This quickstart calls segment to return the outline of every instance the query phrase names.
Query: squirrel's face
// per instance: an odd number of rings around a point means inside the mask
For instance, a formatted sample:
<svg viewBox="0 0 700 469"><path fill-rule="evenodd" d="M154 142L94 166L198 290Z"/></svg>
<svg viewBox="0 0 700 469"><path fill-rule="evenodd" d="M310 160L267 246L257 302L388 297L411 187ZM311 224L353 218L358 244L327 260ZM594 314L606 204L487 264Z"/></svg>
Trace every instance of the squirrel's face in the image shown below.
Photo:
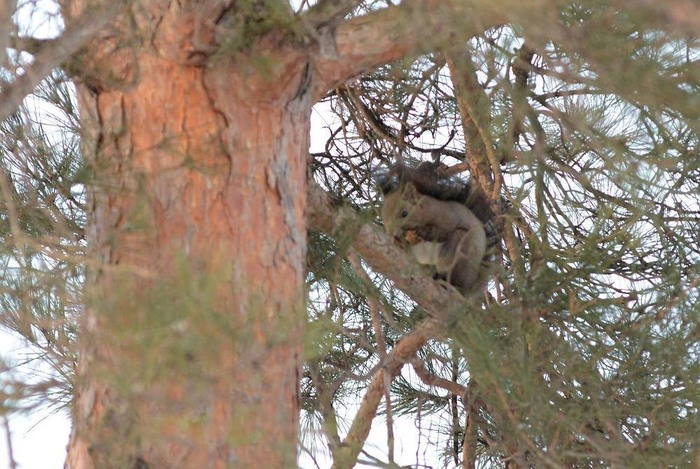
<svg viewBox="0 0 700 469"><path fill-rule="evenodd" d="M404 241L404 234L409 230L415 227L414 219L419 210L420 198L416 195L414 186L407 186L406 188L392 192L384 197L384 201L382 209L382 218L386 229L388 233L399 240Z"/></svg>

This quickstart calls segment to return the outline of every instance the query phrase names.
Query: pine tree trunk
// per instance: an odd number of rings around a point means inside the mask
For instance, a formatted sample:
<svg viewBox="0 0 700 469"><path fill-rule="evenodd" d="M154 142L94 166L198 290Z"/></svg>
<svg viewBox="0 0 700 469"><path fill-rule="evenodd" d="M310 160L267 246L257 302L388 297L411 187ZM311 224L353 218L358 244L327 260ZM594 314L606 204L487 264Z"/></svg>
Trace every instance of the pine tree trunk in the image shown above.
<svg viewBox="0 0 700 469"><path fill-rule="evenodd" d="M83 314L73 428L66 466L71 468L180 467L295 467L298 426L298 380L303 328L306 172L311 97L304 90L305 64L288 51L262 64L242 53L199 62L186 38L193 38L192 17L153 9L148 28L141 26L142 43L114 46L114 40L95 41L85 54L85 67L101 71L98 85L86 79L78 84L86 152L93 171L88 228L87 306Z"/></svg>

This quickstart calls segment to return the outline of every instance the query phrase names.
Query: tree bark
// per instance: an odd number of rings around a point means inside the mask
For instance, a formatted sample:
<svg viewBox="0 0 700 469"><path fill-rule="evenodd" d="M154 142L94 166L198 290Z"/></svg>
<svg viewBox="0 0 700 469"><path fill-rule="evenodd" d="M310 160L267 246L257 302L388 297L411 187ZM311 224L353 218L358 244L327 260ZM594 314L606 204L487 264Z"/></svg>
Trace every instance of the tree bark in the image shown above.
<svg viewBox="0 0 700 469"><path fill-rule="evenodd" d="M150 31L154 40L106 57L105 42L88 51L93 63L116 81L116 86L79 84L82 118L88 129L84 138L92 158L93 179L88 237L95 263L88 268L88 303L82 319L81 355L67 468L145 467L286 467L295 466L298 418L298 383L303 327L303 287L306 241L306 160L312 99L303 86L305 62L292 55L277 55L273 71L241 56L223 57L205 68L191 62L187 44L170 49L174 37L190 37L188 12L148 11L161 16ZM122 39L116 32L111 47Z"/></svg>

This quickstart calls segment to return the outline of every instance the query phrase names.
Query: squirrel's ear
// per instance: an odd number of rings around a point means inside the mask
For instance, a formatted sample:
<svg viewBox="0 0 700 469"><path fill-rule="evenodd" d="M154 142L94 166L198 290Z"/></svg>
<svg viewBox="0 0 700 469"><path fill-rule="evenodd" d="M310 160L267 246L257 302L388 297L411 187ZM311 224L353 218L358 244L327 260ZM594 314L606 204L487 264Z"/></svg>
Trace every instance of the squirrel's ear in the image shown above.
<svg viewBox="0 0 700 469"><path fill-rule="evenodd" d="M398 185L396 176L389 171L385 169L381 169L376 172L374 176L375 182L383 195L385 196L397 189Z"/></svg>
<svg viewBox="0 0 700 469"><path fill-rule="evenodd" d="M420 195L414 183L410 182L405 183L404 192L404 198L407 200L412 202L418 200L419 195Z"/></svg>

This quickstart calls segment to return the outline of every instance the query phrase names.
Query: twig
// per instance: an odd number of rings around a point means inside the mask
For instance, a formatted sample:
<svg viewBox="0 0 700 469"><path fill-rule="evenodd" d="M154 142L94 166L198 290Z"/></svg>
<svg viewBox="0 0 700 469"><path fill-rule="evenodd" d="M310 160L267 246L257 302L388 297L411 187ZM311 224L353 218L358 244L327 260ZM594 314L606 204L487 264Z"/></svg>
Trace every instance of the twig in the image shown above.
<svg viewBox="0 0 700 469"><path fill-rule="evenodd" d="M392 379L397 376L404 364L410 360L420 348L424 346L429 340L443 336L443 329L436 320L429 318L422 322L412 331L400 340L387 356L385 365L378 370L367 389L366 393L349 431L341 446L333 465L333 469L348 468L353 468L368 435L379 404L384 394L386 383L385 374Z"/></svg>
<svg viewBox="0 0 700 469"><path fill-rule="evenodd" d="M3 415L3 425L5 430L6 436L6 443L8 455L9 465L9 469L17 469L17 464L14 458L12 442L10 426L9 425L9 421L6 415Z"/></svg>
<svg viewBox="0 0 700 469"><path fill-rule="evenodd" d="M18 77L9 85L5 87L0 95L0 121L4 120L15 112L26 96L55 68L67 60L87 43L90 39L113 19L122 2L107 2L104 8L86 10L78 21L74 22L59 38L46 43L35 56L32 65L25 69L25 73Z"/></svg>

